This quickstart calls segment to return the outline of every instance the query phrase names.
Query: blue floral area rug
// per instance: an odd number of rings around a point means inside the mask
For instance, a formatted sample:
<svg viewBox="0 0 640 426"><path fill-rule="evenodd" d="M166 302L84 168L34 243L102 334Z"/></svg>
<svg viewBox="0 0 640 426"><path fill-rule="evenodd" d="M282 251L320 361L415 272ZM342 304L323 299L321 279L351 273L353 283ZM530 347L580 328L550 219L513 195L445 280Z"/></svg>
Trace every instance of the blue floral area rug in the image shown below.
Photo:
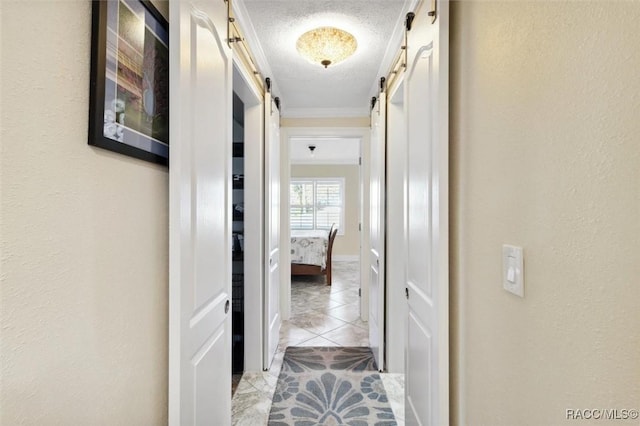
<svg viewBox="0 0 640 426"><path fill-rule="evenodd" d="M317 425L384 426L397 425L373 356L369 348L363 347L288 347L285 353L282 368L279 375L269 417L269 426L313 426Z"/></svg>

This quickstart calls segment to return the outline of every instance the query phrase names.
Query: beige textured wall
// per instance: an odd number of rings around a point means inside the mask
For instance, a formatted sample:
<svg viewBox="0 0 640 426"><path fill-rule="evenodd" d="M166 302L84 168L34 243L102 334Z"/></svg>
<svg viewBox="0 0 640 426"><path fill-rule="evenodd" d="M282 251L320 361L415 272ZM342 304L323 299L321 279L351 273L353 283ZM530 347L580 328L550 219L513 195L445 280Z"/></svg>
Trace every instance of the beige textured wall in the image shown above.
<svg viewBox="0 0 640 426"><path fill-rule="evenodd" d="M359 256L360 243L359 238L360 238L358 229L360 196L359 191L359 166L355 165L291 165L291 177L341 177L345 178L345 218L344 235L338 234L334 243L333 254L336 256Z"/></svg>
<svg viewBox="0 0 640 426"><path fill-rule="evenodd" d="M90 1L1 1L1 96L1 178L0 243L1 256L0 323L0 425L152 425L167 424L168 172L164 168L87 145L91 10Z"/></svg>
<svg viewBox="0 0 640 426"><path fill-rule="evenodd" d="M452 308L452 380L454 425L543 425L573 423L565 420L566 408L640 408L640 78L640 2L483 2L453 2L452 8L451 49ZM517 298L501 289L501 246L504 242L525 247L525 299Z"/></svg>

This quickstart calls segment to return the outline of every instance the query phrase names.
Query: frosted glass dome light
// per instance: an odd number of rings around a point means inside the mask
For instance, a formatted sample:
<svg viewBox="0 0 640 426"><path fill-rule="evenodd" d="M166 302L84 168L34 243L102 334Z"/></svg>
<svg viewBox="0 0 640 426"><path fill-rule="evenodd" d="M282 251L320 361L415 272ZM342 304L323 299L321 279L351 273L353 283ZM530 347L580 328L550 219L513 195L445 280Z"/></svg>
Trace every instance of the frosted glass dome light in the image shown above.
<svg viewBox="0 0 640 426"><path fill-rule="evenodd" d="M344 60L354 54L357 48L357 41L353 35L343 30L332 27L321 27L309 31L301 35L297 40L296 47L300 55L313 63L318 63L322 65L326 68L331 64L335 64Z"/></svg>

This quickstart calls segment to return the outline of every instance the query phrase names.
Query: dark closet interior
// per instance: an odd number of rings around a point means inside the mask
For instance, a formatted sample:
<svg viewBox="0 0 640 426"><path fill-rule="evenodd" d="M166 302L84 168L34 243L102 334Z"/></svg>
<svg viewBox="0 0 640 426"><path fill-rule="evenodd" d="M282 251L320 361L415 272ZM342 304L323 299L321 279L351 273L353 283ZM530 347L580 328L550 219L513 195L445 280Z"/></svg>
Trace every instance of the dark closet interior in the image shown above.
<svg viewBox="0 0 640 426"><path fill-rule="evenodd" d="M244 104L234 92L233 99L233 152L232 167L233 179L232 216L233 220L232 225L233 234L232 255L232 373L241 374L244 369Z"/></svg>

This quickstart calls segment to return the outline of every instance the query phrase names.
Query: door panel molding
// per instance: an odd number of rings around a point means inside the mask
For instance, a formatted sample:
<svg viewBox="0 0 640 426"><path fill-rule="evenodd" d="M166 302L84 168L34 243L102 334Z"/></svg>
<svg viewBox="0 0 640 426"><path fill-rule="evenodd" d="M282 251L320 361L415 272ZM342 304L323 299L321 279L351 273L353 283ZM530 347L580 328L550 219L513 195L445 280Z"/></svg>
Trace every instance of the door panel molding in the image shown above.
<svg viewBox="0 0 640 426"><path fill-rule="evenodd" d="M404 95L407 132L407 192L406 205L407 217L405 241L407 248L406 285L407 295L407 334L405 402L407 424L436 425L449 425L449 298L448 163L448 21L449 5L447 1L437 1L436 16L429 16L430 2L421 1L416 10L411 29L407 34L407 53L408 61Z"/></svg>
<svg viewBox="0 0 640 426"><path fill-rule="evenodd" d="M179 142L170 144L169 189L170 193L169 314L169 425L213 424L230 425L231 389L231 316L228 308L231 297L231 106L232 93L231 53L226 43L226 9L224 2L186 1L171 2L170 101L170 139Z"/></svg>

